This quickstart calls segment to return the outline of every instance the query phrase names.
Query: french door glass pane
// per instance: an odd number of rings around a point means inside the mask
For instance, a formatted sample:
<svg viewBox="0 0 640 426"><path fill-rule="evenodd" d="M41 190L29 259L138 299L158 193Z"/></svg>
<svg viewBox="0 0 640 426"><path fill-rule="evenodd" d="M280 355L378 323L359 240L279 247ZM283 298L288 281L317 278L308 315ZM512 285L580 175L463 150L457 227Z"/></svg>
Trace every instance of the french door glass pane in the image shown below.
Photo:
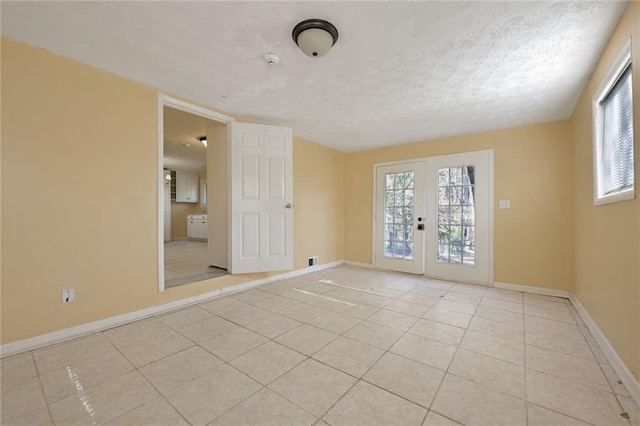
<svg viewBox="0 0 640 426"><path fill-rule="evenodd" d="M385 197L384 256L394 258L413 259L413 242L414 238L413 209L414 183L414 172L401 172L395 173L385 174Z"/></svg>
<svg viewBox="0 0 640 426"><path fill-rule="evenodd" d="M437 261L443 263L475 265L475 219L474 180L475 172L473 166L464 166L462 167L442 168L438 170L438 252Z"/></svg>

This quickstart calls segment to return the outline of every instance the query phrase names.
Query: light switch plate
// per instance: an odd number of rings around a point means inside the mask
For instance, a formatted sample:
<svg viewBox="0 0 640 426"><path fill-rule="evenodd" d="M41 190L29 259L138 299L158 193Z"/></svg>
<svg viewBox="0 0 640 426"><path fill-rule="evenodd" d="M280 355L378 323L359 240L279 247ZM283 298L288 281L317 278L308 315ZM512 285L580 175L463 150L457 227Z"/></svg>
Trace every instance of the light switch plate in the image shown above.
<svg viewBox="0 0 640 426"><path fill-rule="evenodd" d="M510 209L510 200L500 200L499 203L499 208L502 209Z"/></svg>

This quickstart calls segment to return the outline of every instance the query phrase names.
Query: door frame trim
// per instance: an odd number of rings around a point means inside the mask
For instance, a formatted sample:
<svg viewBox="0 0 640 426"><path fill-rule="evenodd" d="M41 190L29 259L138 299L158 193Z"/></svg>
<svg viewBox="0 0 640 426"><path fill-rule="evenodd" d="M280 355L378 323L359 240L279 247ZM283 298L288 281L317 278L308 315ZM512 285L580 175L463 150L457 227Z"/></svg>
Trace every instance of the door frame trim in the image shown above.
<svg viewBox="0 0 640 426"><path fill-rule="evenodd" d="M157 227L158 259L157 263L158 269L158 292L161 293L165 291L164 269L164 228L163 224L164 218L163 191L164 193L163 182L164 134L164 119L163 108L166 106L185 112L225 124L227 128L227 144L230 144L231 132L231 128L230 124L234 122L235 118L217 112L177 98L158 92L157 103L157 167L156 171L157 191ZM231 243L230 237L228 238L229 246ZM228 223L228 233L230 227Z"/></svg>
<svg viewBox="0 0 640 426"><path fill-rule="evenodd" d="M494 149L487 149L485 150L472 151L433 156L421 157L417 158L377 163L373 163L373 189L372 220L371 263L373 269L377 269L376 248L377 231L376 227L377 221L376 213L377 199L377 184L376 177L377 167L420 162L425 162L425 169L428 173L428 159L454 157L468 154L483 153L489 153L489 200L488 219L489 223L488 238L488 276L489 281L487 285L493 285L494 281L494 181ZM426 258L425 261L425 272L423 276L429 276L429 272L426 267ZM427 242L425 237L425 256Z"/></svg>

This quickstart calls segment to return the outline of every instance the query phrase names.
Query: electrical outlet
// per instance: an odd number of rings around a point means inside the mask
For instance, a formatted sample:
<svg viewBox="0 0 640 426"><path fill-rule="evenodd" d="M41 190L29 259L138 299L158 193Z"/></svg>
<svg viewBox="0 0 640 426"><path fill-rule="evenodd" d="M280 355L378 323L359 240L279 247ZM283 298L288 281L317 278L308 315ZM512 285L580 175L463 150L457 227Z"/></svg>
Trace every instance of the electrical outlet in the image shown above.
<svg viewBox="0 0 640 426"><path fill-rule="evenodd" d="M319 257L317 256L313 256L308 258L308 265L309 267L317 265L319 262Z"/></svg>
<svg viewBox="0 0 640 426"><path fill-rule="evenodd" d="M62 304L71 303L75 301L75 293L74 289L65 289L63 290L62 291Z"/></svg>

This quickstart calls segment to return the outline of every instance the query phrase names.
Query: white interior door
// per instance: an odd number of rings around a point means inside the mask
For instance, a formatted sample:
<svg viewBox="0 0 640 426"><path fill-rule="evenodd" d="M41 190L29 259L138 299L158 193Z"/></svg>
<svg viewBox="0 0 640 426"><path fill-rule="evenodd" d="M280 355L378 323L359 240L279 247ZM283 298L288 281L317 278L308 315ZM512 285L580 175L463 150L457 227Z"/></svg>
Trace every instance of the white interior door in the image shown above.
<svg viewBox="0 0 640 426"><path fill-rule="evenodd" d="M427 237L426 275L451 280L485 284L492 283L492 222L493 174L493 150L427 158Z"/></svg>
<svg viewBox="0 0 640 426"><path fill-rule="evenodd" d="M425 160L375 166L375 186L374 249L374 264L375 268L418 274L424 274L425 198Z"/></svg>
<svg viewBox="0 0 640 426"><path fill-rule="evenodd" d="M231 130L231 267L231 273L244 273L293 269L293 175L292 132L290 128L241 123L233 123Z"/></svg>

